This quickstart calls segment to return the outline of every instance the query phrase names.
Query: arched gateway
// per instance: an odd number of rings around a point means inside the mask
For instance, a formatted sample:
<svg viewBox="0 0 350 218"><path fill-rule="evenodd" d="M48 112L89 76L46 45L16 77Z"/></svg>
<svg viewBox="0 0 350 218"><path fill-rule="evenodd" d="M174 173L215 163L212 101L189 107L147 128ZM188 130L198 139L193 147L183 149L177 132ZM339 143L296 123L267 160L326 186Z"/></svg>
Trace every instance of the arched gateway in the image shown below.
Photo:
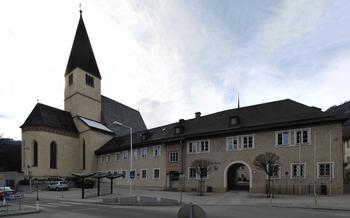
<svg viewBox="0 0 350 218"><path fill-rule="evenodd" d="M243 161L233 161L226 166L224 170L224 188L226 188L226 190L245 190L249 191L252 187L252 171L249 165Z"/></svg>

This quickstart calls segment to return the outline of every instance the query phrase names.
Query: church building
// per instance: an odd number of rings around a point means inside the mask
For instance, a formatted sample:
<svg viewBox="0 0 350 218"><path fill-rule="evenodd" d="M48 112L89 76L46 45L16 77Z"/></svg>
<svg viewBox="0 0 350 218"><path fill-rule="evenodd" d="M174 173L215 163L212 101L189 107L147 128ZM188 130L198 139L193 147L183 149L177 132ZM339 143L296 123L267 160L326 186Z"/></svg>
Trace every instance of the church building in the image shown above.
<svg viewBox="0 0 350 218"><path fill-rule="evenodd" d="M29 172L33 177L41 177L45 178L52 177L72 176L72 172L94 172L97 168L97 160L94 152L114 136L120 136L125 134L129 134L129 130L113 125L113 121L118 121L124 124L132 127L135 132L145 130L146 126L139 112L131 108L105 96L101 95L101 76L85 26L81 13L80 17L65 73L64 106L63 110L39 103L34 108L22 126L22 169L28 176Z"/></svg>
<svg viewBox="0 0 350 218"><path fill-rule="evenodd" d="M114 181L119 185L128 186L131 182L138 187L167 190L184 190L193 191L198 189L198 181L204 179L207 191L247 190L253 192L264 192L266 188L266 173L255 166L254 161L259 154L272 153L279 157L279 163L272 166L274 172L271 176L276 192L293 193L309 193L317 185L317 192L343 193L343 166L344 162L343 147L343 124L347 119L312 106L308 106L288 99L232 109L202 116L200 112L195 113L195 117L150 129L147 129L141 115L138 111L109 98L101 95L101 76L81 14L65 73L64 110L38 103L22 125L22 169L25 174L38 178L63 177L71 177L73 173L116 172L128 176L131 170L135 176L132 180L127 176ZM193 163L199 160L209 160L214 165L199 172ZM133 131L131 143L129 129L114 125L114 123L131 127ZM134 168L130 169L130 158L132 158ZM129 151L132 143L133 152Z"/></svg>

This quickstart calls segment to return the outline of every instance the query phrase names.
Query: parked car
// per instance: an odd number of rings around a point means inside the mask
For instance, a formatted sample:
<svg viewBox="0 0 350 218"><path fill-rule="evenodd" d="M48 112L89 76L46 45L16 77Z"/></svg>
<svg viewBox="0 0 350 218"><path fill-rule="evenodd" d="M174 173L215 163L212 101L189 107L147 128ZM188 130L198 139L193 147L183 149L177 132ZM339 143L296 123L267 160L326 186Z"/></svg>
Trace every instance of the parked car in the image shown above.
<svg viewBox="0 0 350 218"><path fill-rule="evenodd" d="M0 199L3 199L5 196L5 200L6 198L7 200L13 198L10 196L12 196L17 192L9 187L0 187Z"/></svg>
<svg viewBox="0 0 350 218"><path fill-rule="evenodd" d="M57 190L55 191L64 190L68 190L69 188L67 183L63 181L54 181L56 182L52 182L48 185L48 189L51 190Z"/></svg>

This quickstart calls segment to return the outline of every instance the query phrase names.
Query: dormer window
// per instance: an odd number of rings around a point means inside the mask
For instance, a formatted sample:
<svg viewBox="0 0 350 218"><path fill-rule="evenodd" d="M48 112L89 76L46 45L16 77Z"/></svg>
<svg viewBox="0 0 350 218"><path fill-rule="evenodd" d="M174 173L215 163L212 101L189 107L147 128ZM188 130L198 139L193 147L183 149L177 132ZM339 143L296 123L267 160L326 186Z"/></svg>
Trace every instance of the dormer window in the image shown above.
<svg viewBox="0 0 350 218"><path fill-rule="evenodd" d="M85 75L86 83L86 84L92 87L94 87L94 78L91 76L87 74Z"/></svg>
<svg viewBox="0 0 350 218"><path fill-rule="evenodd" d="M69 81L68 80L69 84L68 82L69 86L73 84L73 74L70 74L68 79Z"/></svg>
<svg viewBox="0 0 350 218"><path fill-rule="evenodd" d="M151 133L150 132L147 132L143 133L139 136L141 136L141 140L144 141L148 139L151 135Z"/></svg>
<svg viewBox="0 0 350 218"><path fill-rule="evenodd" d="M230 117L229 120L229 125L232 126L237 126L239 123L239 117L237 116L232 116L234 117Z"/></svg>
<svg viewBox="0 0 350 218"><path fill-rule="evenodd" d="M181 126L177 126L174 128L175 134L182 134L184 132L184 128Z"/></svg>

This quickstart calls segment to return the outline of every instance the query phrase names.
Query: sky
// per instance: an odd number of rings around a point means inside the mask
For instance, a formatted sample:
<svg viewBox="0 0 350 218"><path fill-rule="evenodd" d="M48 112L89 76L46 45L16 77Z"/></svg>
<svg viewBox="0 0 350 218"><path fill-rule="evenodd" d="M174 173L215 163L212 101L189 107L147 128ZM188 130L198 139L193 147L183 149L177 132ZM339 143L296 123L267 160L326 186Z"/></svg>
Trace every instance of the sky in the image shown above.
<svg viewBox="0 0 350 218"><path fill-rule="evenodd" d="M83 17L102 77L102 94L140 111L148 128L175 122L182 118L187 119L193 118L195 112L200 111L204 115L237 107L238 92L241 107L289 98L307 105L325 109L349 100L350 68L350 0L203 0L199 1L193 0L115 0L95 1L81 0L33 1L1 0L0 5L0 73L1 78L0 95L0 133L5 137L21 139L21 125L38 102L62 109L64 105L64 74L79 18L79 3L82 4Z"/></svg>

